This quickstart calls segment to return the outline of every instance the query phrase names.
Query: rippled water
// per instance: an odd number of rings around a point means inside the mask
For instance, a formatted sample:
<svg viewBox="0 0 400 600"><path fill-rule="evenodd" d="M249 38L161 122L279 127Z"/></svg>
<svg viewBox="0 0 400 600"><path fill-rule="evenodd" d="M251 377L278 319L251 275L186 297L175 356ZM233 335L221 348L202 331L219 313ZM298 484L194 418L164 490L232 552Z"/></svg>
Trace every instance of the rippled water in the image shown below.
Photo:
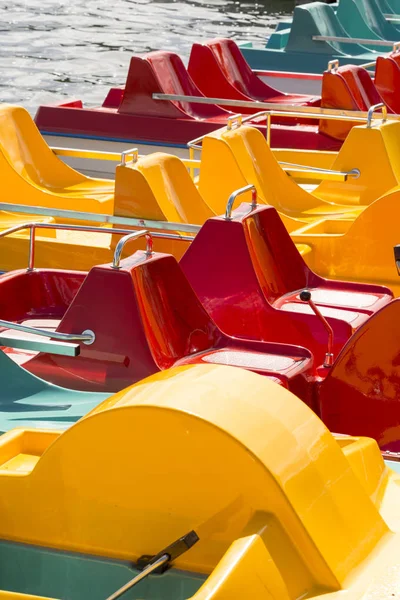
<svg viewBox="0 0 400 600"><path fill-rule="evenodd" d="M131 54L158 49L165 49L179 52L183 57L187 57L193 41L219 36L232 37L238 40L251 40L262 45L278 20L293 10L293 0L263 0L259 2L218 0L163 0L9 0L0 0L0 58L1 62L0 101L21 103L33 113L39 104L54 102L69 97L81 98L89 104L103 101L108 87L124 83Z"/></svg>

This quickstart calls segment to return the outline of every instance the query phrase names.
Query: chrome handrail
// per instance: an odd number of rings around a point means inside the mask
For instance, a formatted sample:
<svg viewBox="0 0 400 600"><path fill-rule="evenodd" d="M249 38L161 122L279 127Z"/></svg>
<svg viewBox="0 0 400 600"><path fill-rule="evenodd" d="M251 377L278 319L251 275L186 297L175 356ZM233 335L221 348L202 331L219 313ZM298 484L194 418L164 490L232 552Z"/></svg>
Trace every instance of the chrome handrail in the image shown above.
<svg viewBox="0 0 400 600"><path fill-rule="evenodd" d="M86 330L80 334L71 334L51 331L33 327L31 327L5 320L0 320L0 327L3 327L7 329L19 331L25 333L46 337L57 340L70 342L75 341L83 342L85 344L89 345L93 344L95 340L95 336L94 332L90 330Z"/></svg>
<svg viewBox="0 0 400 600"><path fill-rule="evenodd" d="M237 114L228 118L226 128L227 130L231 130L240 127L243 121L243 115L241 114Z"/></svg>
<svg viewBox="0 0 400 600"><path fill-rule="evenodd" d="M289 111L290 106L288 105L284 110L272 109L264 110L245 117L240 119L241 125L260 118L266 117L266 140L270 146L272 116L283 116L289 118L299 118L333 120L348 121L362 123L368 122L369 112L359 111L355 111L323 109L316 107L298 107L301 108L310 108L312 112L304 112L298 109ZM187 143L191 158L193 150L201 150L201 143L205 137L229 130L227 125L215 131L198 137L192 140ZM385 114L385 120L400 120L400 115L387 114L387 111ZM264 103L252 103L257 105ZM376 119L379 117L371 116ZM231 119L237 116L234 115Z"/></svg>
<svg viewBox="0 0 400 600"><path fill-rule="evenodd" d="M296 117L302 117L309 118L311 114L316 118L331 118L339 120L366 120L368 112L364 111L325 108L309 106L298 106L287 104L282 104L254 101L248 101L234 100L222 98L211 98L196 96L190 96L175 94L169 94L153 93L152 98L159 101L168 100L193 102L199 104L213 104L230 106L238 108L254 108L258 107L263 111L282 112L286 115ZM387 119L400 120L400 114L390 114ZM249 115L249 118L253 118L257 115Z"/></svg>
<svg viewBox="0 0 400 600"><path fill-rule="evenodd" d="M146 257L150 257L153 252L153 242L152 238L150 234L147 230L141 230L143 231L134 232L124 236L118 243L115 249L114 254L112 266L113 269L120 269L120 260L123 249L125 245L129 242L137 239L141 237L146 237L146 252L145 250Z"/></svg>
<svg viewBox="0 0 400 600"><path fill-rule="evenodd" d="M121 152L121 166L126 166L126 160L128 156L132 156L132 160L130 162L134 164L135 163L137 162L139 157L139 153L138 148L132 148L128 150L126 150Z"/></svg>
<svg viewBox="0 0 400 600"><path fill-rule="evenodd" d="M225 220L232 221L232 215L231 217L232 209L233 205L236 199L241 195L251 190L252 194L251 210L254 210L257 206L257 192L256 187L252 184L247 185L233 192L230 196L228 200L225 215Z"/></svg>
<svg viewBox="0 0 400 600"><path fill-rule="evenodd" d="M120 217L112 215L100 214L70 210L60 209L0 202L0 211L6 211L26 214L30 216L34 215L47 216L57 218L62 218L67 220L91 222L123 226L137 227L167 231L178 231L186 233L197 233L200 229L199 225L188 224L129 217Z"/></svg>
<svg viewBox="0 0 400 600"><path fill-rule="evenodd" d="M330 60L328 63L328 71L336 71L339 66L339 60L337 59L333 59L335 60Z"/></svg>
<svg viewBox="0 0 400 600"><path fill-rule="evenodd" d="M372 127L372 121L374 112L380 109L382 110L382 122L385 122L387 119L387 108L385 104L383 103L378 103L378 104L371 106L368 111L367 125L368 129Z"/></svg>
<svg viewBox="0 0 400 600"><path fill-rule="evenodd" d="M354 179L358 179L360 177L361 173L359 169L355 168L348 171L341 171L326 169L318 167L315 167L283 161L279 161L279 164L291 168L299 169L307 173L314 173L329 174L333 175L349 177Z"/></svg>
<svg viewBox="0 0 400 600"><path fill-rule="evenodd" d="M50 229L76 231L122 235L136 233L140 233L144 236L144 230L137 232L133 232L129 230L123 229L98 227L86 225L73 225L53 223L33 223L31 222L12 227L4 231L0 232L0 239L22 230L29 229L30 233L28 264L27 270L30 271L34 270L35 248L35 233L36 229ZM194 236L184 236L178 233L156 232L152 232L152 237L167 239L173 239L183 241L193 241Z"/></svg>
<svg viewBox="0 0 400 600"><path fill-rule="evenodd" d="M363 44L379 46L394 46L394 44L399 42L397 42L386 40L377 40L361 38L350 38L339 36L328 36L316 35L312 36L312 40L317 41L326 41L341 42L351 44L359 44L363 45Z"/></svg>

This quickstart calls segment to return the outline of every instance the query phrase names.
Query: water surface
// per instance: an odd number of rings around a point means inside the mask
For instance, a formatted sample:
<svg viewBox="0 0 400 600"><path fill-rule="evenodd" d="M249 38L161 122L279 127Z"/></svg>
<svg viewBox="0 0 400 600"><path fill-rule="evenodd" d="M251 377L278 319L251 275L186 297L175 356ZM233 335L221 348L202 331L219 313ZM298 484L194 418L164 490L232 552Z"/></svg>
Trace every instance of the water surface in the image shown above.
<svg viewBox="0 0 400 600"><path fill-rule="evenodd" d="M0 6L1 60L0 101L23 104L33 113L39 104L52 103L71 97L80 98L89 104L101 103L109 87L124 84L130 57L133 53L142 53L158 49L174 50L187 59L192 42L219 36L252 41L262 46L278 21L293 11L293 0L234 1L230 0L62 0L1 0Z"/></svg>

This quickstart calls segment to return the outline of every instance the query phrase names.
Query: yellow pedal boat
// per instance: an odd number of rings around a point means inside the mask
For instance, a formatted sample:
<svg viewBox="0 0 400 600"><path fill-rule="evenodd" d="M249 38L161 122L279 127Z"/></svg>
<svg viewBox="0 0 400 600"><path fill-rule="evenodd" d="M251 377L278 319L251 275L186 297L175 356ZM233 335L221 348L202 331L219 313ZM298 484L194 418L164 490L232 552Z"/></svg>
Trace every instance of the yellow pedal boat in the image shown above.
<svg viewBox="0 0 400 600"><path fill-rule="evenodd" d="M332 435L306 405L272 380L238 368L210 365L179 367L153 376L103 402L66 432L15 429L0 437L0 587L0 598L10 600L77 599L108 600L125 597L149 600L269 600L398 598L400 582L400 477L385 464L374 440Z"/></svg>

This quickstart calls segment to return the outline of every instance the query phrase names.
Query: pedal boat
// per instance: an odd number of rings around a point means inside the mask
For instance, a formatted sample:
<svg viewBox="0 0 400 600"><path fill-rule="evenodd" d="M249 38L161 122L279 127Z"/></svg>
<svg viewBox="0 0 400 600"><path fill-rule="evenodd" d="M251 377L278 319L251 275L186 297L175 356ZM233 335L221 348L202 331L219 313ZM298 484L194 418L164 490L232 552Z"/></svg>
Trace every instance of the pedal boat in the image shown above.
<svg viewBox="0 0 400 600"><path fill-rule="evenodd" d="M287 600L301 597L357 600L373 593L376 597L395 597L399 588L399 476L385 464L373 439L332 435L310 409L283 388L264 377L239 369L210 365L181 367L160 373L112 397L65 432L16 429L0 437L0 493L2 500L0 528L1 597L11 600L111 599L126 598L194 600L219 599Z"/></svg>
<svg viewBox="0 0 400 600"><path fill-rule="evenodd" d="M240 44L242 53L252 69L301 73L321 73L326 67L327 61L338 60L343 64L367 65L375 61L379 55L387 53L393 47L393 43L399 41L399 33L383 40L371 35L353 38L347 30L348 24L353 27L358 7L350 7L353 13L350 18L347 14L345 23L341 22L337 15L342 16L342 8L336 12L331 6L322 2L314 2L295 7L292 22L278 24L276 31L269 38L265 48L256 48L250 43ZM339 6L343 5L340 0Z"/></svg>
<svg viewBox="0 0 400 600"><path fill-rule="evenodd" d="M247 113L246 118L264 134L270 136L273 147L333 151L339 149L350 127L356 122L366 120L368 110L389 96L385 91L382 98L367 72L356 66L339 68L340 77L332 78L327 71L322 77L322 88L319 95L284 94L263 82L251 69L232 40L219 39L193 45L187 70L178 54L161 51L153 52L141 57L132 57L125 86L111 89L101 107L84 107L82 100L72 100L49 106L40 106L35 117L36 124L49 143L56 146L83 147L93 151L106 150L122 151L134 145L144 154L162 150L184 157L186 144L190 141L226 126L237 113ZM397 113L398 101L388 111ZM273 121L267 120L268 113L273 114ZM324 114L337 120L323 119ZM329 65L327 59L321 72ZM397 93L392 88L391 97ZM367 78L369 85L361 80ZM359 71L364 73L360 80Z"/></svg>
<svg viewBox="0 0 400 600"><path fill-rule="evenodd" d="M324 280L308 269L272 207L260 207L249 212L250 206L244 204L238 209L235 219L213 218L206 223L179 264L171 255L139 251L120 262L120 246L113 264L93 267L89 273L50 270L18 271L3 275L0 280L0 297L11 300L22 285L26 304L4 301L0 315L5 338L16 329L42 335L91 333L90 343L80 345L80 356L60 356L29 351L23 338L18 341L20 350L9 350L5 341L4 350L26 369L46 380L65 387L106 392L116 391L157 371L185 364L227 364L252 370L275 379L298 396L340 432L375 437L384 450L400 450L400 413L396 390L398 375L392 363L398 352L397 314L400 304L385 287ZM35 327L26 326L32 311L42 317ZM62 298L51 290L63 289ZM338 395L335 390L341 386L344 393Z"/></svg>
<svg viewBox="0 0 400 600"><path fill-rule="evenodd" d="M105 393L85 392L68 389L52 384L28 372L9 356L0 349L0 435L16 427L45 430L52 429L64 430L71 426L110 395ZM80 349L79 345L69 342L65 344L54 340L35 338L31 336L28 343L32 349L55 353L70 352L75 356L79 354ZM12 336L5 337L3 333L1 343L12 346L14 342Z"/></svg>

